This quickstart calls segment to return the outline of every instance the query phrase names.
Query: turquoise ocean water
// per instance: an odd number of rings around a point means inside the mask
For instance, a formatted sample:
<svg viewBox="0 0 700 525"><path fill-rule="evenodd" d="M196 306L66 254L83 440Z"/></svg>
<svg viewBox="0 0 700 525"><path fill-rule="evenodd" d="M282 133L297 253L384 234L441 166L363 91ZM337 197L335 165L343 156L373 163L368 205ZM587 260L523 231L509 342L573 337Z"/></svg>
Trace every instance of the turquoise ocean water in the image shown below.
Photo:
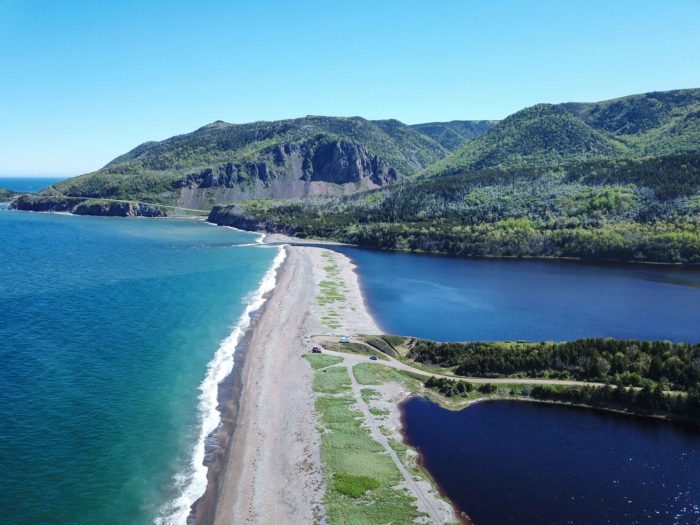
<svg viewBox="0 0 700 525"><path fill-rule="evenodd" d="M0 209L0 507L4 524L98 524L183 523L189 506L204 488L203 443L206 433L217 425L216 384L231 369L235 347L246 313L260 304L262 289L274 285L274 265L280 262L279 248L256 246L256 236L192 221L100 218L22 213Z"/></svg>

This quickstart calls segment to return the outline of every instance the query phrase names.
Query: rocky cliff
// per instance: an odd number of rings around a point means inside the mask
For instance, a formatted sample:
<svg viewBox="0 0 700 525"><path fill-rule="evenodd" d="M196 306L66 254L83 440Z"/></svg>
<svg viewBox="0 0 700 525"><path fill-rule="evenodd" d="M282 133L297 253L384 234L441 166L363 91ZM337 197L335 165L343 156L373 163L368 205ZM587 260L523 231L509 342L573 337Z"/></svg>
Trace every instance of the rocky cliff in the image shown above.
<svg viewBox="0 0 700 525"><path fill-rule="evenodd" d="M124 201L110 201L57 196L31 196L25 195L19 197L11 203L10 208L25 211L52 212L62 212L83 215L132 217L140 216L145 217L164 217L168 215L164 209L150 204Z"/></svg>
<svg viewBox="0 0 700 525"><path fill-rule="evenodd" d="M402 178L413 176L448 153L446 149L429 137L398 121L370 121L357 117L327 117L309 116L300 119L244 124L230 124L218 121L187 134L177 136L158 142L148 142L115 159L97 171L58 183L50 191L64 196L94 199L127 200L208 210L213 206L251 199L280 198L300 198L312 196L342 196L361 191L387 186Z"/></svg>
<svg viewBox="0 0 700 525"><path fill-rule="evenodd" d="M359 144L346 140L325 140L320 142L312 141L280 144L255 161L243 162L229 162L190 173L173 183L173 189L177 192L176 205L188 208L206 209L214 205L249 199L272 198L300 198L314 196L339 196L384 186L396 182L399 177L397 170Z"/></svg>
<svg viewBox="0 0 700 525"><path fill-rule="evenodd" d="M293 228L275 227L267 222L263 219L256 218L248 214L237 205L230 205L226 206L215 206L209 214L207 221L214 224L222 226L229 226L248 231L254 231L258 232L262 231L270 233L283 233L292 235L296 232Z"/></svg>

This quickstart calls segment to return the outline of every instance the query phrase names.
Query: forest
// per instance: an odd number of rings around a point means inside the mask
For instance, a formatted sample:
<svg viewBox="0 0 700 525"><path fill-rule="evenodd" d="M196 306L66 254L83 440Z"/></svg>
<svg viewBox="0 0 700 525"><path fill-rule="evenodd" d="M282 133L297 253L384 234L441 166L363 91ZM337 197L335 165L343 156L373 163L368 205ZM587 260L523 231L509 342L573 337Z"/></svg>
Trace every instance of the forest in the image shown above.
<svg viewBox="0 0 700 525"><path fill-rule="evenodd" d="M478 391L484 395L496 394L500 397L532 398L538 400L560 402L597 407L617 409L646 414L668 414L696 420L700 417L700 391L697 387L686 393L669 393L664 391L660 384L648 384L641 388L607 385L600 387L589 386L529 385L507 385L499 389L495 385L487 383L478 387ZM446 397L464 397L475 390L475 385L446 378L430 378L424 381L424 386Z"/></svg>
<svg viewBox="0 0 700 525"><path fill-rule="evenodd" d="M210 220L221 223L253 222L258 228L306 237L330 239L372 248L440 253L463 256L562 257L650 262L700 263L700 153L687 153L663 157L639 159L587 161L543 170L535 167L492 168L450 177L412 180L369 192L343 197L286 201L250 201L227 207L216 207Z"/></svg>
<svg viewBox="0 0 700 525"><path fill-rule="evenodd" d="M582 339L569 342L489 342L443 343L424 340L414 340L406 357L420 363L453 369L455 375L479 377L526 377L564 379L609 383L625 386L645 386L658 383L663 389L687 392L700 387L700 344L674 343L666 341L646 341L603 339Z"/></svg>

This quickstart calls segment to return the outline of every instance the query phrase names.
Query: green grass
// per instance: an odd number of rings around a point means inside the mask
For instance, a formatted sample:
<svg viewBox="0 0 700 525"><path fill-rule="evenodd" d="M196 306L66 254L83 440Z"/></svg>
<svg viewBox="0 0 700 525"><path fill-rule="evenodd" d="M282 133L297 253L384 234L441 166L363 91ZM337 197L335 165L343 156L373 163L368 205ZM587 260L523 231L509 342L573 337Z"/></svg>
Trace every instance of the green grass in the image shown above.
<svg viewBox="0 0 700 525"><path fill-rule="evenodd" d="M337 364L343 361L343 359L339 357L321 354L306 354L304 357L308 360L314 370L323 368Z"/></svg>
<svg viewBox="0 0 700 525"><path fill-rule="evenodd" d="M371 414L375 417L384 417L388 415L389 415L389 411L385 409L381 409L374 407L370 407L369 410Z"/></svg>
<svg viewBox="0 0 700 525"><path fill-rule="evenodd" d="M421 389L422 381L408 373L377 364L365 363L361 363L353 366L353 372L358 383L362 385L378 385L390 382L396 382L405 386L414 392Z"/></svg>
<svg viewBox="0 0 700 525"><path fill-rule="evenodd" d="M314 371L314 389L317 394L316 408L321 417L320 427L322 456L324 467L324 476L327 486L324 501L328 522L334 524L372 525L377 524L413 524L421 515L415 507L415 500L406 490L396 487L403 479L398 469L381 445L372 439L368 431L362 424L362 418L356 407L354 398L348 393L349 377L345 367L337 367ZM369 392L363 392L363 396L368 396Z"/></svg>
<svg viewBox="0 0 700 525"><path fill-rule="evenodd" d="M334 474L334 485L333 487L335 491L349 496L353 498L358 498L364 495L367 492L379 488L380 484L376 479L366 476L356 476L342 472Z"/></svg>
<svg viewBox="0 0 700 525"><path fill-rule="evenodd" d="M368 404L373 400L379 398L380 396L376 390L369 388L365 388L361 389L361 395L364 402Z"/></svg>
<svg viewBox="0 0 700 525"><path fill-rule="evenodd" d="M399 353L394 349L392 345L387 342L384 338L375 336L363 336L364 341L382 353L389 355L393 357L400 357Z"/></svg>
<svg viewBox="0 0 700 525"><path fill-rule="evenodd" d="M321 293L319 294L318 303L323 306L339 301L345 301L345 295L340 290L342 286L339 282L335 281L325 280L320 282Z"/></svg>
<svg viewBox="0 0 700 525"><path fill-rule="evenodd" d="M340 303L344 303L346 299L344 293L346 289L340 275L340 270L334 255L328 252L323 252L322 257L326 264L323 268L327 277L319 283L320 291L316 298L317 304L327 308L324 312L321 318L322 324L332 329L337 329L342 327L341 317L335 309L330 306Z"/></svg>
<svg viewBox="0 0 700 525"><path fill-rule="evenodd" d="M358 343L342 343L332 342L325 345L330 350L348 353L366 355L374 355L383 360L387 360L386 355L380 351L372 347Z"/></svg>
<svg viewBox="0 0 700 525"><path fill-rule="evenodd" d="M347 371L344 367L333 367L329 368L324 368L318 371L314 374L313 385L314 390L321 393L335 394L350 391L351 383Z"/></svg>

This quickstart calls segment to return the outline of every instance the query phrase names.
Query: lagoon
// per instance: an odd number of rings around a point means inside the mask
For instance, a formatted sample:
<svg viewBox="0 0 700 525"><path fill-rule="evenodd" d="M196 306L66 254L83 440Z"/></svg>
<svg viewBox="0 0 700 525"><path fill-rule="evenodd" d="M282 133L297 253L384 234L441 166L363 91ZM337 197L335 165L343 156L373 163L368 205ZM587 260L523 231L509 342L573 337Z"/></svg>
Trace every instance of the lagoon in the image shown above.
<svg viewBox="0 0 700 525"><path fill-rule="evenodd" d="M335 249L346 254L355 262L370 311L385 332L445 341L542 340L560 341L591 337L605 337L699 342L700 338L700 269L688 267L585 263L570 261L487 259L469 259L384 252L341 247Z"/></svg>
<svg viewBox="0 0 700 525"><path fill-rule="evenodd" d="M509 523L608 523L697 524L700 520L700 433L697 426L634 417L581 408L512 401L499 401L478 403L460 411L447 410L423 398L411 398L402 405L404 429L407 442L421 451L424 465L449 498L478 525L495 525Z"/></svg>

